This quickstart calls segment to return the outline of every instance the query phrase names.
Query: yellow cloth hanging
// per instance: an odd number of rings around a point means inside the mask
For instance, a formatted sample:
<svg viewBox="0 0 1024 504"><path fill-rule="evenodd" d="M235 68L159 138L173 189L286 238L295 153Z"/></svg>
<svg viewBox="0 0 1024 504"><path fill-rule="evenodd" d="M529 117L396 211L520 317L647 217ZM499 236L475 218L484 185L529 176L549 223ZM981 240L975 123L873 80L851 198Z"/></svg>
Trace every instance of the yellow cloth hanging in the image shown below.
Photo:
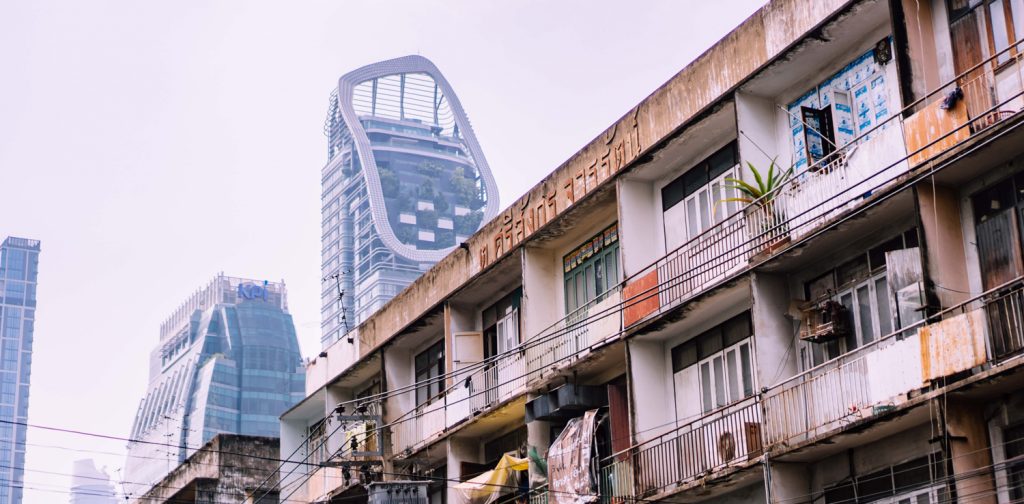
<svg viewBox="0 0 1024 504"><path fill-rule="evenodd" d="M500 496L511 493L516 490L516 481L514 477L514 471L526 471L529 467L529 462L527 458L518 458L506 453L499 461L495 469L483 473L467 481L454 485L462 499L462 504L490 504L496 501Z"/></svg>

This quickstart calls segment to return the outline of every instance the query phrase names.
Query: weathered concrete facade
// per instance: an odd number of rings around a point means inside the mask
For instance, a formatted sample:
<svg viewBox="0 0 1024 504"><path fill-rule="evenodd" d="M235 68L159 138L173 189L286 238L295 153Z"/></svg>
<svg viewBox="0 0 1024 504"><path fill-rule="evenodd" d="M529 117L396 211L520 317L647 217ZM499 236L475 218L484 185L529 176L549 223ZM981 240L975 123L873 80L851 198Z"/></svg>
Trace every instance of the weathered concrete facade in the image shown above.
<svg viewBox="0 0 1024 504"><path fill-rule="evenodd" d="M1024 208L1023 51L1024 5L1003 3L778 0L770 2L593 140L355 331L353 344L341 340L308 368L307 399L282 417L282 455L293 453L285 483L302 502L346 500L369 481L427 477L432 498L463 502L455 484L491 468L504 452L530 457L530 503L543 504L566 490L546 486L547 451L569 420L596 409L600 420L593 442L594 492L603 502L642 500L674 502L1011 502L1024 497L1024 458L1019 358L1024 352ZM751 185L746 192L735 189L737 179Z"/></svg>
<svg viewBox="0 0 1024 504"><path fill-rule="evenodd" d="M220 434L215 437L171 472L144 495L131 498L133 502L146 503L247 504L276 504L278 500L279 441L273 438Z"/></svg>

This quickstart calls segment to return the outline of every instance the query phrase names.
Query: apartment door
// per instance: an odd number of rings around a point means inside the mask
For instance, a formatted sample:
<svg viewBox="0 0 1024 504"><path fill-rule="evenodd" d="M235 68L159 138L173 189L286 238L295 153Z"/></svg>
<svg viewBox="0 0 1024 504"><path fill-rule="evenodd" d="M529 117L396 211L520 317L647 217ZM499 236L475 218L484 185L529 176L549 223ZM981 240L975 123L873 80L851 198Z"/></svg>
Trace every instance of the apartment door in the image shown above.
<svg viewBox="0 0 1024 504"><path fill-rule="evenodd" d="M1024 263L1022 259L1020 239L1024 201L1021 195L1024 190L1024 178L1019 174L1011 179L999 182L971 198L975 214L975 227L983 289L989 291L1016 279L1024 273ZM1024 328L1020 327L1017 304L1012 302L1016 297L1002 297L999 293L992 295L987 306L992 348L996 355L1003 355L1024 348Z"/></svg>
<svg viewBox="0 0 1024 504"><path fill-rule="evenodd" d="M982 0L947 0L947 7L950 23L950 34L953 51L954 69L957 75L963 75L958 81L958 85L962 88L967 106L968 113L971 119L977 119L994 104L989 65L979 65L985 58L988 27L986 12L994 3ZM983 126L983 122L972 122L972 127L976 129ZM1003 1L995 2L1001 8Z"/></svg>

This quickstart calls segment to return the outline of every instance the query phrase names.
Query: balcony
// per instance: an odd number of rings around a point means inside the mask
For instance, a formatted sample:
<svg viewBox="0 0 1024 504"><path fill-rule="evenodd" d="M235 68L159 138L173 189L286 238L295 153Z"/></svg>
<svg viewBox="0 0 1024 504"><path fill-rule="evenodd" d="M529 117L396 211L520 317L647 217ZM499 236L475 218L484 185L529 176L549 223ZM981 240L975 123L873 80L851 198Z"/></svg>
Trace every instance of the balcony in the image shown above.
<svg viewBox="0 0 1024 504"><path fill-rule="evenodd" d="M621 319L619 313L621 302L621 284L610 289L592 301L574 311L567 316L525 343L525 368L531 380L543 375L545 371L566 366L585 355L588 350L619 335L621 331Z"/></svg>
<svg viewBox="0 0 1024 504"><path fill-rule="evenodd" d="M1014 73L992 72L992 62L1007 55L1008 48L976 66L882 121L827 156L794 175L767 194L693 238L627 280L623 289L623 327L627 328L671 310L722 282L764 261L796 242L807 239L839 218L850 215L876 196L906 180L918 169L927 167L980 132L1021 112L1024 79L1019 70L1018 55L1012 62Z"/></svg>
<svg viewBox="0 0 1024 504"><path fill-rule="evenodd" d="M740 469L758 462L763 451L761 405L758 396L753 396L710 412L665 434L607 458L601 471L602 488L612 499L628 499L658 496L702 479L710 474L730 469Z"/></svg>
<svg viewBox="0 0 1024 504"><path fill-rule="evenodd" d="M411 453L420 450L438 439L445 433L473 416L485 413L508 401L521 395L526 381L526 366L522 351L513 351L476 363L463 371L453 373L450 384L442 395L427 403L418 406L408 414L392 422L392 446L394 454Z"/></svg>
<svg viewBox="0 0 1024 504"><path fill-rule="evenodd" d="M639 444L605 459L601 472L602 495L614 499L658 498L696 482L726 475L759 462L762 452L781 453L826 439L856 425L911 405L930 382L968 371L987 363L995 364L1024 350L1024 279L1017 279L938 314L795 376L756 395L711 412L654 439Z"/></svg>

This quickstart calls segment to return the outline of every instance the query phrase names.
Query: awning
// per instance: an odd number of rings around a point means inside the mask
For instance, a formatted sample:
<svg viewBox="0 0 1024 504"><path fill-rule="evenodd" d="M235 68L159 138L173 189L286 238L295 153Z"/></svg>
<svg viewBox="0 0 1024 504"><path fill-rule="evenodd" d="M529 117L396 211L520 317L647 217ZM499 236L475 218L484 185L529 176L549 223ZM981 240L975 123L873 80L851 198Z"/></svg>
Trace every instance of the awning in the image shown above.
<svg viewBox="0 0 1024 504"><path fill-rule="evenodd" d="M529 464L528 459L515 457L510 454L505 454L494 469L483 473L465 482L457 483L454 487L462 497L463 504L490 504L496 501L500 496L508 494L516 490L517 482L514 476L514 471L523 471L528 470Z"/></svg>

